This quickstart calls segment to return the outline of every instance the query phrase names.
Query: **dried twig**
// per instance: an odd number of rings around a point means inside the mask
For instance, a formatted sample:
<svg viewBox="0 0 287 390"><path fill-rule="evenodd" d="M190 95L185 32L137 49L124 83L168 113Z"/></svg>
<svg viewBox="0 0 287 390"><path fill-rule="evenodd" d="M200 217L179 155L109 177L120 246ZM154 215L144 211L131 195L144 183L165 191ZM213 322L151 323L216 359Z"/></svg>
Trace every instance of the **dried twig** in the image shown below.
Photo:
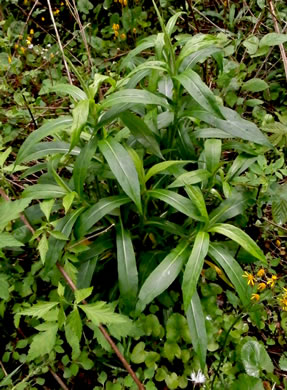
<svg viewBox="0 0 287 390"><path fill-rule="evenodd" d="M280 34L280 30L276 15L274 6L272 0L268 0L269 5L270 9L270 13L271 13L274 24L274 28L276 33ZM281 56L284 67L286 79L287 82L287 58L285 49L283 44L279 44L280 52L281 52Z"/></svg>
<svg viewBox="0 0 287 390"><path fill-rule="evenodd" d="M67 62L66 60L64 51L59 34L55 21L51 5L50 0L47 0L47 2L49 10L50 15L55 32L60 50L62 54L63 61L65 66L68 78L70 84L73 85L72 79L70 73Z"/></svg>

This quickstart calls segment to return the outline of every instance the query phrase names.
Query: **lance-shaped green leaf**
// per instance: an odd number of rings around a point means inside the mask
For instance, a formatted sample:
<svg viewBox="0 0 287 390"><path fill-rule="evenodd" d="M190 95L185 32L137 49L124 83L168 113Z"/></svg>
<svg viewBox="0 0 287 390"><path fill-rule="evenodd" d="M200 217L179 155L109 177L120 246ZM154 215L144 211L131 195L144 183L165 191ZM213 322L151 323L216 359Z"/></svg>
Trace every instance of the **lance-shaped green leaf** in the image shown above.
<svg viewBox="0 0 287 390"><path fill-rule="evenodd" d="M90 163L96 151L98 142L96 136L89 141L81 151L75 162L73 172L73 178L76 192L81 196L83 196L83 190L84 184L88 171Z"/></svg>
<svg viewBox="0 0 287 390"><path fill-rule="evenodd" d="M208 214L206 207L205 200L202 193L201 189L197 186L185 186L185 190L190 199L192 200L198 209L201 215L202 215L207 221L209 217Z"/></svg>
<svg viewBox="0 0 287 390"><path fill-rule="evenodd" d="M79 219L76 225L76 234L80 237L84 236L87 231L102 218L109 213L115 209L125 204L130 202L130 200L127 196L123 195L116 196L108 197L102 199L83 213Z"/></svg>
<svg viewBox="0 0 287 390"><path fill-rule="evenodd" d="M85 313L88 319L96 326L100 325L101 324L119 324L124 323L128 320L125 316L115 313L114 313L113 309L110 305L105 302L101 301L98 301L98 302L90 304L83 305L79 305L79 306Z"/></svg>
<svg viewBox="0 0 287 390"><path fill-rule="evenodd" d="M5 228L8 223L13 220L18 218L23 211L27 208L31 201L31 199L18 199L20 200L10 201L7 202L3 200L0 200L0 228L1 230Z"/></svg>
<svg viewBox="0 0 287 390"><path fill-rule="evenodd" d="M38 319L43 317L46 314L53 308L59 304L59 302L40 302L31 306L30 308L22 310L22 311L16 314L30 316L38 318Z"/></svg>
<svg viewBox="0 0 287 390"><path fill-rule="evenodd" d="M14 237L11 233L0 233L0 249L1 249L5 247L19 247L24 245L23 243L16 239Z"/></svg>
<svg viewBox="0 0 287 390"><path fill-rule="evenodd" d="M45 263L45 267L47 271L51 269L56 263L58 261L62 251L67 241L58 239L50 235L48 242L49 247L48 251L46 255ZM64 236L69 237L72 231L72 229L77 219L82 212L84 208L80 208L74 211L67 215L59 221L54 231L57 232L61 232Z"/></svg>
<svg viewBox="0 0 287 390"><path fill-rule="evenodd" d="M223 248L223 246L217 243L211 243L209 247L208 254L224 271L233 285L244 306L248 306L250 303L251 293L251 289L247 285L246 281L243 277L243 271L241 267L238 263L232 256L227 249Z"/></svg>
<svg viewBox="0 0 287 390"><path fill-rule="evenodd" d="M205 257L208 251L209 243L209 237L208 233L201 231L197 233L193 247L184 272L183 279L182 287L184 307L185 311L187 311L190 304L192 298L196 290L197 283L202 269Z"/></svg>
<svg viewBox="0 0 287 390"><path fill-rule="evenodd" d="M264 254L258 246L251 238L251 237L244 232L240 229L232 225L228 224L217 224L210 229L209 228L209 232L221 234L227 237L236 242L240 245L248 252L253 256L259 260L266 264L266 259Z"/></svg>
<svg viewBox="0 0 287 390"><path fill-rule="evenodd" d="M98 91L102 83L108 83L112 85L114 87L116 86L116 82L111 77L97 73L94 76L94 80L92 84L89 87L90 97L93 99L98 92Z"/></svg>
<svg viewBox="0 0 287 390"><path fill-rule="evenodd" d="M189 199L172 191L167 190L163 189L156 189L147 191L147 195L154 198L159 199L173 207L177 210L186 215L196 220L201 221L205 219L201 216L200 216L198 211L196 207L193 202Z"/></svg>
<svg viewBox="0 0 287 390"><path fill-rule="evenodd" d="M176 160L172 161L171 159L170 161L166 161L153 165L148 171L145 177L145 181L147 182L151 177L164 171L173 166L178 164L181 165L181 164L184 165L189 163L191 161Z"/></svg>
<svg viewBox="0 0 287 390"><path fill-rule="evenodd" d="M173 32L175 26L178 19L184 12L177 12L169 19L166 25L166 32L170 37Z"/></svg>
<svg viewBox="0 0 287 390"><path fill-rule="evenodd" d="M89 111L89 105L90 103L88 99L87 99L80 101L73 110L72 113L73 117L73 121L71 131L72 132L71 137L71 141L70 150L71 150L76 146L79 141L81 132L85 125L88 119Z"/></svg>
<svg viewBox="0 0 287 390"><path fill-rule="evenodd" d="M127 111L119 116L126 127L127 126L136 139L146 148L150 150L154 154L158 157L163 159L158 143L153 133L142 119L132 113Z"/></svg>
<svg viewBox="0 0 287 390"><path fill-rule="evenodd" d="M133 246L130 233L126 230L121 222L117 229L116 241L117 249L117 257L118 273L120 294L123 302L125 306L129 309L133 309L135 304L138 288L138 274L136 260Z"/></svg>
<svg viewBox="0 0 287 390"><path fill-rule="evenodd" d="M246 140L265 146L272 147L272 146L268 140L255 124L249 121L242 119L239 114L232 110L225 107L220 108L226 119L224 120L219 118L204 110L197 109L189 111L188 114L209 124L229 134L233 137L237 137Z"/></svg>
<svg viewBox="0 0 287 390"><path fill-rule="evenodd" d="M71 96L74 100L79 101L81 101L87 99L87 97L86 93L76 86L68 84L66 84L60 83L53 86L49 87L49 92L54 92L62 95L64 95L62 94Z"/></svg>
<svg viewBox="0 0 287 390"><path fill-rule="evenodd" d="M240 214L245 210L248 205L248 196L244 193L233 191L230 197L222 202L219 207L218 207L212 211L209 217L210 219L210 226L216 223L223 222L236 216Z"/></svg>
<svg viewBox="0 0 287 390"><path fill-rule="evenodd" d="M50 184L36 184L31 186L30 186L23 191L22 195L24 198L37 199L48 199L61 198L65 196L68 192L63 188L59 186Z"/></svg>
<svg viewBox="0 0 287 390"><path fill-rule="evenodd" d="M139 300L137 304L137 310L141 311L156 297L166 290L174 281L180 272L184 263L186 260L190 251L188 242L184 240L180 242L181 243L167 255L164 259L153 271L148 277L144 283L139 293Z"/></svg>
<svg viewBox="0 0 287 390"><path fill-rule="evenodd" d="M113 138L109 138L99 142L99 147L104 156L107 161L110 168L117 180L119 184L127 195L133 200L137 207L140 212L142 211L140 192L140 187L138 175L132 159L129 154L127 150L119 143Z"/></svg>
<svg viewBox="0 0 287 390"><path fill-rule="evenodd" d="M168 186L168 188L172 188L181 187L186 185L190 185L198 183L208 179L211 175L211 173L205 169L199 169L190 172L186 172L182 174L173 182Z"/></svg>
<svg viewBox="0 0 287 390"><path fill-rule="evenodd" d="M257 156L255 157L251 157L247 155L241 154L236 157L228 171L226 175L226 181L230 181L235 175L238 176L246 170L257 160Z"/></svg>
<svg viewBox="0 0 287 390"><path fill-rule="evenodd" d="M124 58L120 67L120 71L121 70L126 66L127 66L130 61L136 56L143 51L149 48L154 47L157 37L157 35L152 35L140 41L136 48L130 51L128 55Z"/></svg>
<svg viewBox="0 0 287 390"><path fill-rule="evenodd" d="M189 328L191 335L192 344L195 351L198 356L202 370L204 369L206 361L207 345L207 338L205 322L205 318L201 304L200 299L196 290L193 295L187 310L186 312L187 320Z"/></svg>
<svg viewBox="0 0 287 390"><path fill-rule="evenodd" d="M23 158L22 162L28 162L34 160L36 160L47 157L48 155L61 154L65 154L69 152L69 150L71 155L79 155L81 150L81 149L77 147L73 148L70 152L70 144L65 142L57 141L53 142L42 142L35 145L31 148L29 155Z"/></svg>
<svg viewBox="0 0 287 390"><path fill-rule="evenodd" d="M112 94L106 99L101 103L102 110L117 105L122 105L124 101L124 103L142 104L147 105L147 104L151 105L155 105L164 107L168 109L169 107L166 99L159 96L150 92L145 90L133 89L123 89L125 90L118 91Z"/></svg>
<svg viewBox="0 0 287 390"><path fill-rule="evenodd" d="M220 110L219 105L210 89L206 85L201 79L199 75L191 69L187 69L179 75L175 77L187 91L198 104L207 111L212 113L218 117L223 119L224 117Z"/></svg>
<svg viewBox="0 0 287 390"><path fill-rule="evenodd" d="M213 139L209 139L205 141L204 146L204 151L207 170L212 173L217 169L220 161L221 153L221 144L222 146L221 140Z"/></svg>
<svg viewBox="0 0 287 390"><path fill-rule="evenodd" d="M32 147L42 139L48 136L55 134L57 131L62 130L72 125L72 117L68 116L64 116L66 117L61 117L57 119L50 120L35 131L32 132L24 142L20 148L18 152L17 158L15 164L18 165L22 162L24 158L30 154Z"/></svg>

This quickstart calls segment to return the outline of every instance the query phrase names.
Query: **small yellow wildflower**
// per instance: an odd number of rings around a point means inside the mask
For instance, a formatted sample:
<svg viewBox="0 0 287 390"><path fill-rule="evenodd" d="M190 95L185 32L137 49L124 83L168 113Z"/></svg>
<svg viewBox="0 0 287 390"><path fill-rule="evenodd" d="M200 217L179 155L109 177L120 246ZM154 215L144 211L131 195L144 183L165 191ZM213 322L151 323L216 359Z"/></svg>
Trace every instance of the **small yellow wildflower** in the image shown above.
<svg viewBox="0 0 287 390"><path fill-rule="evenodd" d="M53 12L54 15L58 15L60 11L61 10L57 9Z"/></svg>
<svg viewBox="0 0 287 390"><path fill-rule="evenodd" d="M127 0L123 0L122 3L124 6L127 6L128 2Z"/></svg>
<svg viewBox="0 0 287 390"><path fill-rule="evenodd" d="M34 35L34 29L30 29L30 33L29 31L30 35Z"/></svg>
<svg viewBox="0 0 287 390"><path fill-rule="evenodd" d="M255 279L253 275L245 271L244 275L241 275L246 278L247 278L248 282L248 286L249 285L251 284L253 287L255 283Z"/></svg>
<svg viewBox="0 0 287 390"><path fill-rule="evenodd" d="M121 39L125 40L126 39L126 35L127 34L123 33L120 35Z"/></svg>
<svg viewBox="0 0 287 390"><path fill-rule="evenodd" d="M119 32L116 30L114 31L115 37L118 37L119 36Z"/></svg>
<svg viewBox="0 0 287 390"><path fill-rule="evenodd" d="M15 42L14 48L17 49L18 49L19 45L16 43Z"/></svg>
<svg viewBox="0 0 287 390"><path fill-rule="evenodd" d="M119 24L115 24L115 22L112 27L114 31L118 31L120 27Z"/></svg>
<svg viewBox="0 0 287 390"><path fill-rule="evenodd" d="M275 275L271 275L273 276L267 281L267 284L271 286L272 287L274 287L275 283L278 279L279 278Z"/></svg>
<svg viewBox="0 0 287 390"><path fill-rule="evenodd" d="M266 271L262 268L258 270L260 271L257 272L257 276L260 277L264 276L265 272Z"/></svg>
<svg viewBox="0 0 287 390"><path fill-rule="evenodd" d="M60 6L64 6L64 2L62 2L61 1Z"/></svg>
<svg viewBox="0 0 287 390"><path fill-rule="evenodd" d="M44 21L45 21L45 17L41 17L41 20Z"/></svg>
<svg viewBox="0 0 287 390"><path fill-rule="evenodd" d="M259 301L260 299L260 295L255 293L253 295L252 293L251 300Z"/></svg>
<svg viewBox="0 0 287 390"><path fill-rule="evenodd" d="M137 31L136 28L133 28L133 32L135 35Z"/></svg>
<svg viewBox="0 0 287 390"><path fill-rule="evenodd" d="M281 241L278 239L274 242L277 244L275 245L279 247L281 245Z"/></svg>
<svg viewBox="0 0 287 390"><path fill-rule="evenodd" d="M22 53L23 55L25 52L25 47L21 47L20 50Z"/></svg>
<svg viewBox="0 0 287 390"><path fill-rule="evenodd" d="M257 288L259 291L263 291L267 286L264 282L262 282L258 284Z"/></svg>
<svg viewBox="0 0 287 390"><path fill-rule="evenodd" d="M12 60L11 56L9 54L8 56L8 63L11 64Z"/></svg>

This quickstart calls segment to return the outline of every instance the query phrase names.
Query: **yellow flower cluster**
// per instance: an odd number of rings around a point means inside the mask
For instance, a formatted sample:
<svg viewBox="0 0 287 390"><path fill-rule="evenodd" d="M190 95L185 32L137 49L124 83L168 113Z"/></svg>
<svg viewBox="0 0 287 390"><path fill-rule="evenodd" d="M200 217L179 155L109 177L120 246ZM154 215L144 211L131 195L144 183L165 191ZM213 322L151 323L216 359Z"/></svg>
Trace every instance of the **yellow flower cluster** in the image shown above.
<svg viewBox="0 0 287 390"><path fill-rule="evenodd" d="M283 288L284 292L282 294L280 298L279 296L279 302L281 306L284 311L287 311L287 288Z"/></svg>
<svg viewBox="0 0 287 390"><path fill-rule="evenodd" d="M120 36L121 39L124 40L126 39L126 35L125 33L119 34L119 30L120 28L119 24L114 23L112 27L113 31L114 31L114 35L115 35L114 39L119 36Z"/></svg>
<svg viewBox="0 0 287 390"><path fill-rule="evenodd" d="M128 5L128 1L126 0L114 0L114 2L116 2L117 4L117 2L121 4L123 6L127 6Z"/></svg>
<svg viewBox="0 0 287 390"><path fill-rule="evenodd" d="M251 296L251 300L258 301L260 300L260 296L258 293L264 291L268 286L272 288L274 287L278 279L279 278L275 275L270 276L272 277L267 277L265 270L262 268L258 270L258 271L255 276L251 273L245 272L242 276L247 279L247 284L251 286L256 288L257 292L257 293L253 293ZM287 289L286 291L286 310L287 308Z"/></svg>

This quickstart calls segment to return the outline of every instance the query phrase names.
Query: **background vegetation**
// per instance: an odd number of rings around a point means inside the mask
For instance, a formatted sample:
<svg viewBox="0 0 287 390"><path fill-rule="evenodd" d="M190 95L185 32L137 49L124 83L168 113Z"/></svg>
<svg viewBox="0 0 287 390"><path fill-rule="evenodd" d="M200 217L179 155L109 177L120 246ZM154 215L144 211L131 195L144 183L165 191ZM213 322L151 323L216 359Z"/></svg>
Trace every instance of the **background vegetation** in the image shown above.
<svg viewBox="0 0 287 390"><path fill-rule="evenodd" d="M208 1L74 0L58 1L0 0L0 196L0 339L0 387L8 389L148 389L183 389L203 387L207 389L286 389L287 357L286 353L287 309L286 261L287 201L286 175L287 113L286 2L280 0L228 1Z"/></svg>

